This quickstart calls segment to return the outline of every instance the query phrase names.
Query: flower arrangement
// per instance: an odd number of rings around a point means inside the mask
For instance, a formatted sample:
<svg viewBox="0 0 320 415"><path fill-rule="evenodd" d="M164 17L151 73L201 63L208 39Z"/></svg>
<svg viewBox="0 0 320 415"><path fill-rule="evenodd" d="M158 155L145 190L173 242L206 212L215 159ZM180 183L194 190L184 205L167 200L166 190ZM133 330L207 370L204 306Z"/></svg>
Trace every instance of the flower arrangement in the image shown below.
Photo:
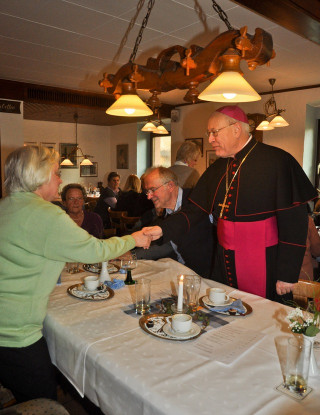
<svg viewBox="0 0 320 415"><path fill-rule="evenodd" d="M290 322L289 327L293 333L298 333L303 334L307 336L313 337L317 335L320 331L320 299L319 297L310 302L309 305L308 312L302 310L301 308L297 307L288 314L287 318Z"/></svg>

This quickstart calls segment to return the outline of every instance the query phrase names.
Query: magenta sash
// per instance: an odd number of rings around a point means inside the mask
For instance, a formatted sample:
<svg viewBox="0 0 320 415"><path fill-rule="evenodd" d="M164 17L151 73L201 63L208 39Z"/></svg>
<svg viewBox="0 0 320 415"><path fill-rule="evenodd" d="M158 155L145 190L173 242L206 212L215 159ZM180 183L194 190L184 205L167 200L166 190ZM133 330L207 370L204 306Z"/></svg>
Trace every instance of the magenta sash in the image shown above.
<svg viewBox="0 0 320 415"><path fill-rule="evenodd" d="M265 220L253 222L233 222L225 220L219 218L217 228L219 244L225 249L235 251L235 263L238 289L258 295L262 297L266 297L266 248L278 244L278 236L277 221L275 216Z"/></svg>

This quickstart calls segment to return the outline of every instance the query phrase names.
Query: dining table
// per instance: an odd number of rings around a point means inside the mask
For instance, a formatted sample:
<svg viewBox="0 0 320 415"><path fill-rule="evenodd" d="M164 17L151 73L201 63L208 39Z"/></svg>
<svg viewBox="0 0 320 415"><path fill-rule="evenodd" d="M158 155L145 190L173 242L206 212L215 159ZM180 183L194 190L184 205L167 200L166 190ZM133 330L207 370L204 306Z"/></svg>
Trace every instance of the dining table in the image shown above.
<svg viewBox="0 0 320 415"><path fill-rule="evenodd" d="M248 293L244 292L208 279L201 278L200 298L206 298L211 287L224 287L231 298L240 299L247 308L247 315L234 315L217 313L207 309L201 299L199 313L205 315L210 323L207 327L199 319L200 335L184 340L160 337L140 326L139 322L142 317L135 313L135 285L126 285L114 290L114 295L102 300L78 298L70 293L70 287L76 284L82 284L85 276L95 274L82 268L82 272L76 274L62 273L61 280L50 296L43 330L53 363L81 394L88 398L107 415L232 415L285 415L320 414L320 379L309 377L310 393L302 399L296 399L282 390L286 360L286 347L288 338L293 336L288 326L287 315L291 307ZM161 299L174 300L178 290L179 275L195 274L193 271L176 261L164 258L157 261L139 260L138 265L132 272L133 279L146 278L151 279L151 304L157 305ZM116 280L124 279L125 275L119 272L109 275ZM320 366L320 348L314 348L315 355Z"/></svg>

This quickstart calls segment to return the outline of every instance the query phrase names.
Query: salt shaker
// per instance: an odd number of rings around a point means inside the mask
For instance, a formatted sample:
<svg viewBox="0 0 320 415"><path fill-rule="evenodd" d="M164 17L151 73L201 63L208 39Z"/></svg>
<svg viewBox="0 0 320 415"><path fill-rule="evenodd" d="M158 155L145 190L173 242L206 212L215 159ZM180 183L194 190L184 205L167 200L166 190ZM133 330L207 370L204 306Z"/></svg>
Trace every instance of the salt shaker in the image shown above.
<svg viewBox="0 0 320 415"><path fill-rule="evenodd" d="M111 281L111 279L108 272L108 261L104 261L106 262L102 262L101 272L100 273L100 277L99 279L100 283L104 283L106 281Z"/></svg>

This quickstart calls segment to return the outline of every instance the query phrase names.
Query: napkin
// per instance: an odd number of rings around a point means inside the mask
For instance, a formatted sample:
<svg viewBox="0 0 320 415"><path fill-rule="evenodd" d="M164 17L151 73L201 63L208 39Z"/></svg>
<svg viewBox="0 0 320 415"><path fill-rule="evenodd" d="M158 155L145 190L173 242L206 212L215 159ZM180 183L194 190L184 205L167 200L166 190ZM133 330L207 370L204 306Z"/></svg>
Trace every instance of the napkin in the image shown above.
<svg viewBox="0 0 320 415"><path fill-rule="evenodd" d="M123 280L115 279L112 280L114 281L105 281L104 284L108 286L110 288L114 290L119 289L125 286L125 284Z"/></svg>
<svg viewBox="0 0 320 415"><path fill-rule="evenodd" d="M238 313L243 314L245 314L246 310L243 305L241 299L239 299L230 304L225 306L222 306L210 307L210 310L214 311L225 312L229 310L230 309L234 309L238 311Z"/></svg>

